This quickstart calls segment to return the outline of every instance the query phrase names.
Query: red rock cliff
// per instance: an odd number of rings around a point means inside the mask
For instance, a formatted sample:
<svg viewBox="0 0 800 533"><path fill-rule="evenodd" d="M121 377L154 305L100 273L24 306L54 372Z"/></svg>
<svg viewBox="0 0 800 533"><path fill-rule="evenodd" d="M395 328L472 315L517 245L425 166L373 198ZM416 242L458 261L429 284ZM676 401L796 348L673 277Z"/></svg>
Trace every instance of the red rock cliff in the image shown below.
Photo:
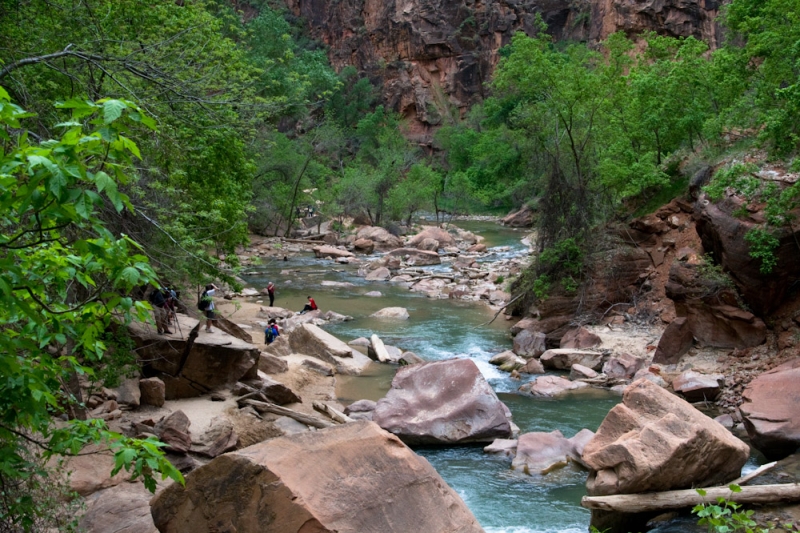
<svg viewBox="0 0 800 533"><path fill-rule="evenodd" d="M431 130L452 115L462 113L474 102L484 96L484 82L488 80L497 61L499 49L508 43L516 30L532 34L535 14L541 14L553 35L559 40L572 39L596 43L617 30L633 35L649 29L670 36L694 36L715 45L719 39L719 30L715 22L719 4L716 0L360 0L285 0L293 13L304 18L311 27L312 36L328 44L330 60L337 70L352 64L381 86L384 103L409 119L410 135L424 142L429 138Z"/></svg>

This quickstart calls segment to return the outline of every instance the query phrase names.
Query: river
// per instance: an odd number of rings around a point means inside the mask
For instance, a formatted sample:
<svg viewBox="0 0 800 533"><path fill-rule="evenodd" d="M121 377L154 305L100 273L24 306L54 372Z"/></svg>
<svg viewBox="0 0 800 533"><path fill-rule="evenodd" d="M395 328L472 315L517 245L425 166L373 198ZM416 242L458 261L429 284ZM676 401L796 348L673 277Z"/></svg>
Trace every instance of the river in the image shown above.
<svg viewBox="0 0 800 533"><path fill-rule="evenodd" d="M473 359L503 401L508 405L521 432L560 430L568 438L583 428L596 430L610 408L621 400L619 396L599 390L588 395L558 400L541 400L514 394L522 382L509 379L508 374L487 363L492 355L511 348L509 325L501 316L491 325L482 325L495 314L485 303L430 299L385 282L367 282L356 275L357 265L336 265L303 253L284 261L276 261L256 269L260 274L247 277L247 282L259 289L272 280L278 285L275 305L300 310L307 295L312 295L320 308L352 316L354 320L329 326L326 330L346 341L376 333L387 343L413 352L427 360L467 357ZM589 524L589 512L580 507L579 502L585 491L586 471L568 467L545 476L530 476L511 470L510 462L484 455L480 446L445 448L420 448L415 451L429 460L450 486L458 492L488 533L586 532ZM361 377L337 376L339 400L345 405L362 398L379 400L388 389L396 367L375 364ZM462 221L458 226L484 236L486 245L498 252L486 260L527 252L520 242L525 233L484 221ZM406 321L372 319L368 316L383 307L405 306L411 318ZM321 287L322 280L353 283L353 287ZM366 297L365 293L378 290L382 297Z"/></svg>

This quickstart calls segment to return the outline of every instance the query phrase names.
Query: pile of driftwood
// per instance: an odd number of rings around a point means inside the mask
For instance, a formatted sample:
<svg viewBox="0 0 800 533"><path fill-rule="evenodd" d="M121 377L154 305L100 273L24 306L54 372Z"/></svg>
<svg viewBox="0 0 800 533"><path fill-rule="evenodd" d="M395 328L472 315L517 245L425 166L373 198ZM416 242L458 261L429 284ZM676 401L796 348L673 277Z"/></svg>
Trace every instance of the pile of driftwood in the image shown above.
<svg viewBox="0 0 800 533"><path fill-rule="evenodd" d="M733 502L745 504L754 503L771 503L800 501L800 483L751 486L741 486L741 492L732 492L730 485L742 485L772 468L778 463L774 462L765 465L747 475L732 481L729 486L704 488L705 495L701 495L695 489L677 490L654 493L626 494L603 496L586 496L582 498L581 505L586 508L594 510L612 511L624 513L639 513L686 508L708 502L715 502L720 497Z"/></svg>

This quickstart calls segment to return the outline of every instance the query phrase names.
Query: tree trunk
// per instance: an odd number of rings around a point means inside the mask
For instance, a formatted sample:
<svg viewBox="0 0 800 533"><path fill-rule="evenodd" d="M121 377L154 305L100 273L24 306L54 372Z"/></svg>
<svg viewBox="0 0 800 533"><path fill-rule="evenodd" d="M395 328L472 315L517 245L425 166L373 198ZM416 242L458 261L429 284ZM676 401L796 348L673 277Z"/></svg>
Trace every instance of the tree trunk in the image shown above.
<svg viewBox="0 0 800 533"><path fill-rule="evenodd" d="M800 501L800 484L782 484L741 487L741 492L734 493L727 487L712 487L704 489L707 495L702 496L694 489L679 490L656 493L631 494L602 496L586 496L581 499L581 506L593 510L612 511L626 513L641 513L690 507L707 502L712 503L719 497L738 503L775 503L783 501Z"/></svg>

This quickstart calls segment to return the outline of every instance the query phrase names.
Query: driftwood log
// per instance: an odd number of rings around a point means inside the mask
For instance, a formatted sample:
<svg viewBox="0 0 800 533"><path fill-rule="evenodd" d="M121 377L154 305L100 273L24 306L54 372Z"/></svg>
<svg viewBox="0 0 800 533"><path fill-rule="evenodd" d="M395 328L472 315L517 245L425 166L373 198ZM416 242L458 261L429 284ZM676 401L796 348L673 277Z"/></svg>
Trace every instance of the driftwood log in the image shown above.
<svg viewBox="0 0 800 533"><path fill-rule="evenodd" d="M694 489L679 490L654 493L630 494L602 496L586 496L582 498L581 505L586 508L594 510L612 511L626 513L641 513L690 507L707 502L715 502L718 497L739 503L772 503L794 501L800 501L800 484L779 484L741 487L741 492L733 492L727 487L713 487L705 488L706 495L702 496Z"/></svg>
<svg viewBox="0 0 800 533"><path fill-rule="evenodd" d="M274 404L248 399L242 403L251 406L260 413L266 412L289 417L294 419L301 423L321 429L333 426L333 423L320 418L295 411L291 409L279 406Z"/></svg>
<svg viewBox="0 0 800 533"><path fill-rule="evenodd" d="M353 419L341 412L328 405L318 401L313 401L312 405L315 410L327 416L336 422L342 424L355 421Z"/></svg>

